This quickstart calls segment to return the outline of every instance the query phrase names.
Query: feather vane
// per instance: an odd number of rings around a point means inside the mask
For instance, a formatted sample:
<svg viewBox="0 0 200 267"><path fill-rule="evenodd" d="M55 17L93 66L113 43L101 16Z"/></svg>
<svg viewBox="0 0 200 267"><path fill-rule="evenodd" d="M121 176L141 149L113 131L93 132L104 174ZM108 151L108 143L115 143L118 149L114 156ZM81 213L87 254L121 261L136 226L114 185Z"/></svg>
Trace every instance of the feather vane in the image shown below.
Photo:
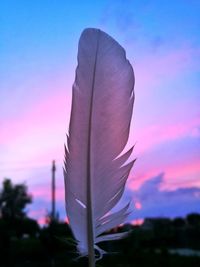
<svg viewBox="0 0 200 267"><path fill-rule="evenodd" d="M96 244L101 241L114 240L122 237L124 233L117 234L101 235L104 232L122 223L128 214L129 203L120 210L112 214L110 212L120 199L123 193L128 176L134 162L126 163L132 152L133 148L122 155L120 155L126 144L128 139L134 99L134 75L132 67L126 57L124 49L110 36L98 29L85 29L80 38L78 52L78 66L76 70L76 76L73 86L72 105L68 139L65 151L65 166L64 170L66 205L66 210L73 233L77 241L77 246L81 255L89 255L94 252L94 249L98 249L100 254L104 253Z"/></svg>

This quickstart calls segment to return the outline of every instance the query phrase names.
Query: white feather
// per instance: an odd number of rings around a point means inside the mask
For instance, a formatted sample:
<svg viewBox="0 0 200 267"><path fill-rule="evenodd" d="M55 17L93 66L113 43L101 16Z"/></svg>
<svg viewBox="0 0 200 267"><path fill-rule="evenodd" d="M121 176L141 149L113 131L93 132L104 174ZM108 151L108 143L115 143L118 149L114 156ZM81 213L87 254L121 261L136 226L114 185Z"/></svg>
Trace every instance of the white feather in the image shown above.
<svg viewBox="0 0 200 267"><path fill-rule="evenodd" d="M115 40L105 33L97 29L86 29L82 34L79 42L78 55L78 66L76 70L76 76L73 88L73 92L71 116L69 130L69 135L65 152L65 168L64 172L66 199L66 210L73 233L77 241L79 252L83 255L89 255L93 252L97 242L121 238L122 234L98 236L104 232L122 223L127 215L128 205L116 213L107 215L110 211L118 202L123 194L126 181L133 164L133 162L125 164L131 153L132 149L119 157L126 144L128 139L134 99L134 77L133 70L129 62L126 58L125 51ZM98 250L102 253L102 249Z"/></svg>

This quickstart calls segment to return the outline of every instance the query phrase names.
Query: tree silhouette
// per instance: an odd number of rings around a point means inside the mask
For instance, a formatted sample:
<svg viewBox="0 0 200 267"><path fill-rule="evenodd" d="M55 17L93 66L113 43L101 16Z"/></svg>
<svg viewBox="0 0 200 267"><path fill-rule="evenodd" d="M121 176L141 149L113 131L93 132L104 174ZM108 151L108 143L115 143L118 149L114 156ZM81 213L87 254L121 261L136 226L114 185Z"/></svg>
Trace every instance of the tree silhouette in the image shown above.
<svg viewBox="0 0 200 267"><path fill-rule="evenodd" d="M28 194L26 185L22 184L13 185L12 181L9 179L5 179L3 182L3 186L1 191L0 192L0 214L2 218L7 219L12 219L10 220L17 219L21 219L27 216L24 210L27 204L30 204L32 201L32 196Z"/></svg>
<svg viewBox="0 0 200 267"><path fill-rule="evenodd" d="M190 226L196 227L200 227L200 214L196 213L190 213L192 214L188 214L186 218L187 221Z"/></svg>

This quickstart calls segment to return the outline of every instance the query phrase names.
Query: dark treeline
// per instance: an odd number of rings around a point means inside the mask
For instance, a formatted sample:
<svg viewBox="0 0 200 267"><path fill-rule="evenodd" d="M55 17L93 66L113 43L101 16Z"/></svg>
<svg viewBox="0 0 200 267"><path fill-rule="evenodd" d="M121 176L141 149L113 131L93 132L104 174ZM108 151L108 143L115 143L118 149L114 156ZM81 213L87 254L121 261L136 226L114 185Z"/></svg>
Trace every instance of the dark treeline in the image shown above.
<svg viewBox="0 0 200 267"><path fill-rule="evenodd" d="M32 197L28 194L26 185L13 185L9 179L5 179L0 194L0 266L26 267L30 267L34 266L41 267L53 266L57 267L72 266L87 266L87 258L80 258L76 251L75 242L68 224L49 218L45 227L40 227L35 220L28 218L24 209L26 205L32 202ZM164 267L179 267L200 266L200 255L198 255L200 248L200 214L195 213L187 215L185 218L177 218L173 219L165 218L146 218L141 226L135 226L127 224L123 226L114 228L111 232L116 232L129 231L128 237L119 241L100 243L100 247L109 252L103 259L97 262L97 266L111 266L126 267L130 266L139 267L147 266ZM182 252L190 250L191 256L185 256L178 254L178 249L182 249Z"/></svg>

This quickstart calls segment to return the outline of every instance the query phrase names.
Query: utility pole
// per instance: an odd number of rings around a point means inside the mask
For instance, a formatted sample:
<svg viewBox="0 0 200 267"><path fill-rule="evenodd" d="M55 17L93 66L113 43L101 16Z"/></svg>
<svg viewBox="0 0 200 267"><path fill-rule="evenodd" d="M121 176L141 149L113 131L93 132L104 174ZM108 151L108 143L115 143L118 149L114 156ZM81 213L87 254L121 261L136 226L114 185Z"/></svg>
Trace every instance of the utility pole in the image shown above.
<svg viewBox="0 0 200 267"><path fill-rule="evenodd" d="M52 163L52 221L56 220L55 219L55 170L56 172L55 160L53 160Z"/></svg>

